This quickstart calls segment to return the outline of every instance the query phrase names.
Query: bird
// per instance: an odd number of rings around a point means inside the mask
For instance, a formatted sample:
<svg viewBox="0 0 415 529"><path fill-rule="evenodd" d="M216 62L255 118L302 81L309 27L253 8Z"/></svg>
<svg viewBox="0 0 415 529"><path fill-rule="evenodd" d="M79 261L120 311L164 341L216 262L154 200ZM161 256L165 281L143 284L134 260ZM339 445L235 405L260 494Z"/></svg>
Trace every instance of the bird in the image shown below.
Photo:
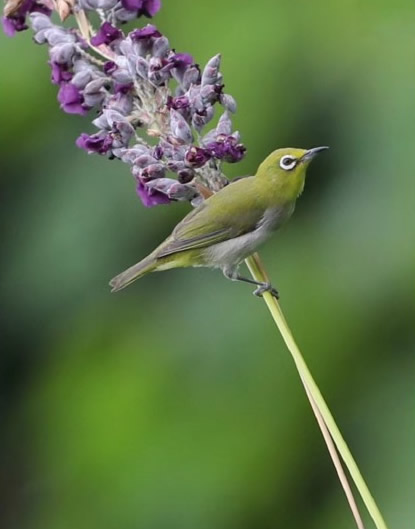
<svg viewBox="0 0 415 529"><path fill-rule="evenodd" d="M254 294L261 297L265 291L278 298L278 292L269 282L261 282L245 277L239 273L239 266L243 260L249 256L292 216L297 200L304 188L307 167L317 154L327 149L327 145L310 149L288 148L278 149L269 154L259 166L255 175L241 178L229 184L205 200L178 223L170 235L149 255L109 281L113 292L119 291L148 273L183 267L205 267L221 269L225 277L233 281L242 281L256 286Z"/></svg>

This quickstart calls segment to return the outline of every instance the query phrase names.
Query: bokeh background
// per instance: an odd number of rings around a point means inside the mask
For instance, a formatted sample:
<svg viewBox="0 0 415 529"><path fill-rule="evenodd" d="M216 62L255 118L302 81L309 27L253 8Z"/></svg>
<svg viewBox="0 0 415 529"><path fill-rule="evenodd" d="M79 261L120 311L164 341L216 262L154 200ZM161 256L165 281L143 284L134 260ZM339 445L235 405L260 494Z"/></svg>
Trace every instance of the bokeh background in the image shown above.
<svg viewBox="0 0 415 529"><path fill-rule="evenodd" d="M5 529L269 529L344 529L355 526L292 362L266 310L247 285L227 282L218 271L180 270L149 276L117 295L109 294L107 280L149 252L189 209L185 203L146 210L135 196L133 180L126 165L83 153L73 144L80 131L93 131L88 119L63 114L57 107L56 88L50 84L46 48L33 45L30 31L10 39L0 35L1 293L1 345L0 526ZM309 1L168 0L155 21L177 50L190 52L202 64L215 53L222 52L226 88L240 103L236 123L249 150L244 162L227 168L230 176L250 174L265 155L278 146L331 146L314 164L293 220L261 251L269 273L281 292L284 312L391 529L414 528L414 308L415 227L414 88L414 5L412 1Z"/></svg>

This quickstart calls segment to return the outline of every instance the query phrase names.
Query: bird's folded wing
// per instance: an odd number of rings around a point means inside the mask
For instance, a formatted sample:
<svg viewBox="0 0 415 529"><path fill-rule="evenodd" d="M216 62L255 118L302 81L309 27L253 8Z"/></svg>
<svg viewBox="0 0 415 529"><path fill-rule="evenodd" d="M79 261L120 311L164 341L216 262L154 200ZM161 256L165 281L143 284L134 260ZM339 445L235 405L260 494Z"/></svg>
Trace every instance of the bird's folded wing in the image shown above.
<svg viewBox="0 0 415 529"><path fill-rule="evenodd" d="M157 258L163 257L175 253L187 250L206 247L229 239L230 229L224 229L186 239L171 239L165 247L157 254Z"/></svg>
<svg viewBox="0 0 415 529"><path fill-rule="evenodd" d="M172 234L157 252L157 258L162 257L186 250L202 248L225 241L255 230L263 215L263 211L259 208L252 208L252 204L247 203L246 209L239 201L237 208L231 201L226 200L227 193L222 193L212 197L184 218L176 227ZM233 184L230 188L237 185Z"/></svg>

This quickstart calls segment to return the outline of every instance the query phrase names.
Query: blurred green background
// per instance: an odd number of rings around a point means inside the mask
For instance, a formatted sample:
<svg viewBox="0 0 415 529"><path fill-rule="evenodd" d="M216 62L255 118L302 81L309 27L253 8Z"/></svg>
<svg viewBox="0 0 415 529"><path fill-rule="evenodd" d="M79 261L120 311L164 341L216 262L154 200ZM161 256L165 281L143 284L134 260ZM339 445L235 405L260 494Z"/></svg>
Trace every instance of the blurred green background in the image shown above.
<svg viewBox="0 0 415 529"><path fill-rule="evenodd" d="M66 115L58 109L55 86L50 85L46 48L33 45L30 31L10 39L0 35L0 135L2 256L0 498L0 527L10 529L298 529L353 528L353 521L292 362L266 310L247 285L226 282L218 271L179 270L148 276L118 295L110 295L107 280L149 252L188 210L186 203L146 210L137 199L128 166L77 150L73 142L81 131L93 132L88 119ZM263 157L276 147L330 145L332 149L313 164L294 218L261 252L267 268L282 297L282 306L314 374L391 528L414 528L414 322L415 210L413 110L415 63L414 5L411 0L384 1L219 1L168 0L155 21L178 51L189 51L201 63L221 51L226 88L240 103L236 123L249 150L243 163L227 167L230 176L252 173Z"/></svg>

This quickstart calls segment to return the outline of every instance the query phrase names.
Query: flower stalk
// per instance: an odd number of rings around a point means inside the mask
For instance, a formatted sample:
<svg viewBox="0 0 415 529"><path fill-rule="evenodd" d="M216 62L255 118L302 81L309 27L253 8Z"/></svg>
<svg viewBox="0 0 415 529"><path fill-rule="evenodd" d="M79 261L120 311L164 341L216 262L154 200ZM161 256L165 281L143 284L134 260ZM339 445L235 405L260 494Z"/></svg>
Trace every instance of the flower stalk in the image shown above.
<svg viewBox="0 0 415 529"><path fill-rule="evenodd" d="M343 488L353 516L357 525L358 529L365 529L361 516L352 491L342 465L335 445L322 416L304 380L301 378L303 384L308 398L321 431L328 450L341 484Z"/></svg>
<svg viewBox="0 0 415 529"><path fill-rule="evenodd" d="M294 361L313 409L314 405L318 411L347 468L366 507L374 522L377 529L387 529L386 523L340 431L308 367L285 319L284 315L278 302L270 293L264 292L263 297L265 302L273 318ZM258 255L259 254L255 254L246 259L246 263L253 278L259 282L270 282Z"/></svg>

